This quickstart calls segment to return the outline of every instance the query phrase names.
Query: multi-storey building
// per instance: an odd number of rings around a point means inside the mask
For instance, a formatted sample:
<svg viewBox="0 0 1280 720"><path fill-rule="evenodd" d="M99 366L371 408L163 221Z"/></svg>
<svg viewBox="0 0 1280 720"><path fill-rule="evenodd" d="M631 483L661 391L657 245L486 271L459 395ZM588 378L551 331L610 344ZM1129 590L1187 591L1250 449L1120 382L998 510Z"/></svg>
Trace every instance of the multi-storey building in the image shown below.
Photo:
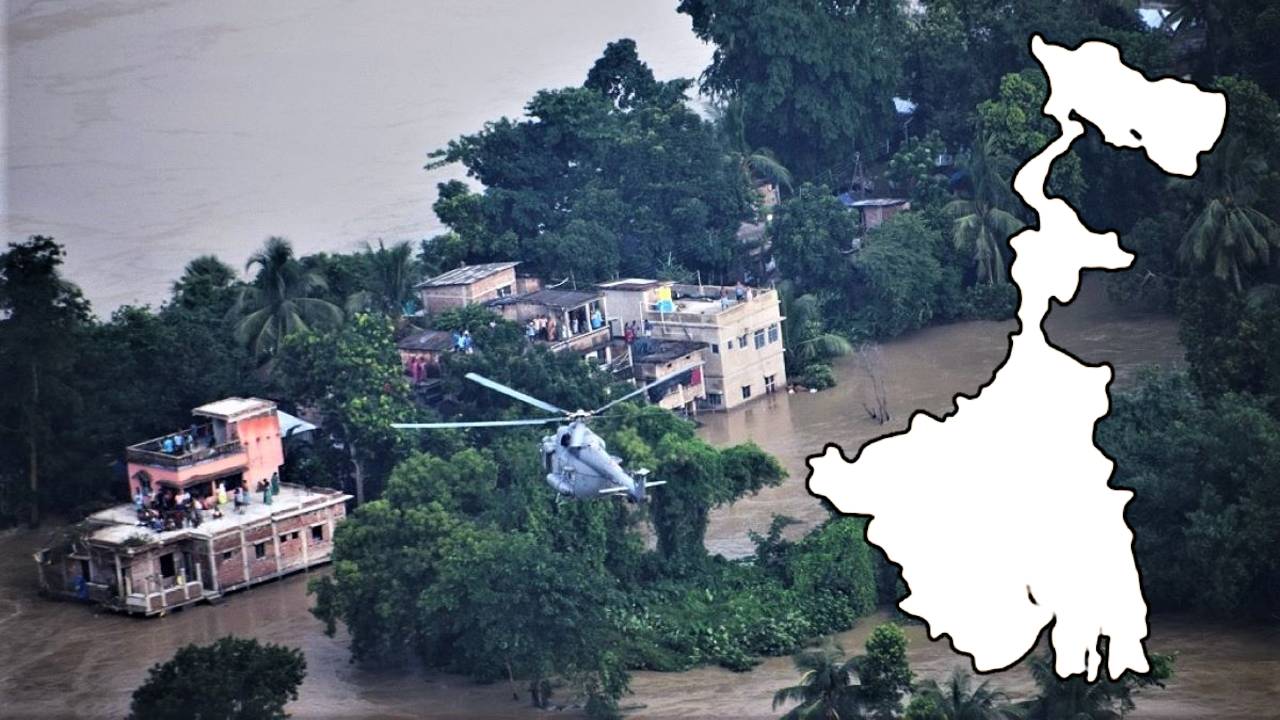
<svg viewBox="0 0 1280 720"><path fill-rule="evenodd" d="M329 561L334 528L345 516L345 503L351 497L335 490L307 488L280 482L284 456L280 417L274 403L254 398L229 398L194 409L195 425L126 448L128 483L134 502L98 511L36 555L41 587L47 594L91 601L128 614L161 615L179 606L220 598L221 594Z"/></svg>
<svg viewBox="0 0 1280 720"><path fill-rule="evenodd" d="M783 388L786 384L779 298L775 289L760 288L685 285L647 279L623 279L600 285L611 312L611 331L616 337L635 333L639 337L705 343L703 374L706 398L702 406L712 409L729 409Z"/></svg>

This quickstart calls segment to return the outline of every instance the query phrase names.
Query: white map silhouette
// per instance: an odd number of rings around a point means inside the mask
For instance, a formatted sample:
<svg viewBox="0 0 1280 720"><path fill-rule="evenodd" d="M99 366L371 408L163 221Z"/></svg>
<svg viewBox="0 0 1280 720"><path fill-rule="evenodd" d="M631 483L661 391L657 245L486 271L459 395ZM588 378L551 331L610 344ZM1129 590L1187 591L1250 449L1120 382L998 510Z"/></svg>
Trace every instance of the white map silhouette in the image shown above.
<svg viewBox="0 0 1280 720"><path fill-rule="evenodd" d="M1098 676L1101 636L1107 636L1106 665L1113 680L1127 669L1146 673L1147 611L1123 510L1134 493L1107 485L1114 465L1093 443L1094 424L1109 411L1108 386L1113 376L1110 365L1089 366L1049 344L1041 324L1053 299L1068 303L1077 291L1083 268L1125 269L1134 257L1120 248L1116 233L1091 233L1064 200L1046 197L1045 186L1052 162L1086 131L1078 117L1096 125L1108 145L1141 149L1165 172L1187 176L1196 172L1198 155L1214 146L1226 117L1226 97L1174 79L1151 81L1122 63L1116 47L1091 40L1074 50L1047 43L1035 35L1030 48L1048 76L1051 89L1043 111L1057 121L1062 134L1017 172L1013 188L1039 215L1039 229L1025 229L1009 240L1015 254L1010 276L1020 290L1019 331L1013 335L1008 360L976 397L957 397L955 414L944 421L916 412L906 431L868 444L852 462L833 445L810 460L810 491L828 498L844 513L872 516L866 536L900 566L910 594L899 603L903 611L926 620L931 638L949 635L956 649L971 655L978 672L1007 668L1028 653L1050 621L1056 672L1063 677L1084 672L1091 682Z"/></svg>

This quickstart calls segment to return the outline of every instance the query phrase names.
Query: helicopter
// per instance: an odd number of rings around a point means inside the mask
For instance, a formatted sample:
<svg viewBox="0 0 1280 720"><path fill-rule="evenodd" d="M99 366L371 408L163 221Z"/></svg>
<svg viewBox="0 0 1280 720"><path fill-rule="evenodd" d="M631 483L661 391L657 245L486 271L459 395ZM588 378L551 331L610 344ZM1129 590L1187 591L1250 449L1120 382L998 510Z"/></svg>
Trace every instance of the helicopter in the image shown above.
<svg viewBox="0 0 1280 720"><path fill-rule="evenodd" d="M647 488L663 485L667 481L647 481L649 470L641 469L629 474L622 467L620 458L608 454L605 441L588 427L588 422L610 408L639 395L681 374L677 372L657 379L594 410L568 411L475 373L467 373L464 378L554 415L550 417L512 420L415 423L393 423L392 427L403 430L443 429L450 428L530 426L565 422L552 434L543 437L539 446L547 482L561 498L582 500L608 496L625 495L632 503L644 503Z"/></svg>

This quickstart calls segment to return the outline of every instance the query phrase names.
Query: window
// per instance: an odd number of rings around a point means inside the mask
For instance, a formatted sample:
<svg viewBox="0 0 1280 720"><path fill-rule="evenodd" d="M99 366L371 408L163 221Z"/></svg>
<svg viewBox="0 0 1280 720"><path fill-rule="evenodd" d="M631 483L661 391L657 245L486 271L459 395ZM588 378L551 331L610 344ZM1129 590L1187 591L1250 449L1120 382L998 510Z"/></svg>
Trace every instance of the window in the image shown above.
<svg viewBox="0 0 1280 720"><path fill-rule="evenodd" d="M176 572L175 559L173 553L167 553L159 557L160 571L161 576L165 578L171 578L175 576Z"/></svg>
<svg viewBox="0 0 1280 720"><path fill-rule="evenodd" d="M279 535L279 543L283 544L288 542L290 538L288 533Z"/></svg>
<svg viewBox="0 0 1280 720"><path fill-rule="evenodd" d="M710 347L711 347L711 352L714 354L719 354L720 350L719 349L719 345L715 343L712 343Z"/></svg>
<svg viewBox="0 0 1280 720"><path fill-rule="evenodd" d="M730 340L727 344L727 349L731 349L730 350L734 348L733 340Z"/></svg>
<svg viewBox="0 0 1280 720"><path fill-rule="evenodd" d="M766 393L771 393L775 391L776 387L776 375L764 376L764 385Z"/></svg>
<svg viewBox="0 0 1280 720"><path fill-rule="evenodd" d="M746 349L748 341L748 334L742 334L738 339L738 344L740 349Z"/></svg>
<svg viewBox="0 0 1280 720"><path fill-rule="evenodd" d="M741 387L742 398L745 400L751 397L752 390L750 385L745 385Z"/></svg>
<svg viewBox="0 0 1280 720"><path fill-rule="evenodd" d="M768 342L773 343L778 341L780 336L779 324L775 323L769 326L768 331Z"/></svg>
<svg viewBox="0 0 1280 720"><path fill-rule="evenodd" d="M255 552L255 556L258 560L266 557L266 542L260 542L255 544L254 548Z"/></svg>
<svg viewBox="0 0 1280 720"><path fill-rule="evenodd" d="M757 349L761 349L766 345L765 332L764 328L754 331L754 347Z"/></svg>
<svg viewBox="0 0 1280 720"><path fill-rule="evenodd" d="M708 393L706 396L706 402L708 406L721 406L723 403L723 398L722 394L716 393Z"/></svg>
<svg viewBox="0 0 1280 720"><path fill-rule="evenodd" d="M231 559L234 554L234 551L229 550L221 553L221 559L224 561Z"/></svg>
<svg viewBox="0 0 1280 720"><path fill-rule="evenodd" d="M311 538L314 541L324 541L324 525L315 525L310 528Z"/></svg>
<svg viewBox="0 0 1280 720"><path fill-rule="evenodd" d="M503 286L497 289L496 294L498 298L504 298L510 296L512 293L512 288L511 284L506 286Z"/></svg>

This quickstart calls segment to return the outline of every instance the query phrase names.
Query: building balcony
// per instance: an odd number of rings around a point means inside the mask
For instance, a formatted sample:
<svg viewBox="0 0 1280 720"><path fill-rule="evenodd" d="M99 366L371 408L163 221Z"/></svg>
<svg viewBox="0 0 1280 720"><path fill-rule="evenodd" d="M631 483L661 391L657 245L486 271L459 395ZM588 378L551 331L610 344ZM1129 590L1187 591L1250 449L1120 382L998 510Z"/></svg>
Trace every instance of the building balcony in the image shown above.
<svg viewBox="0 0 1280 720"><path fill-rule="evenodd" d="M607 322L602 327L578 333L569 337L551 341L539 341L553 352L561 352L568 351L586 353L607 346L611 339L611 333Z"/></svg>
<svg viewBox="0 0 1280 720"><path fill-rule="evenodd" d="M162 438L126 448L126 460L131 463L161 468L176 469L184 468L207 462L228 456L244 456L244 449L240 441L231 441L216 445L196 443L192 448L184 447L181 452L167 452L152 446Z"/></svg>

